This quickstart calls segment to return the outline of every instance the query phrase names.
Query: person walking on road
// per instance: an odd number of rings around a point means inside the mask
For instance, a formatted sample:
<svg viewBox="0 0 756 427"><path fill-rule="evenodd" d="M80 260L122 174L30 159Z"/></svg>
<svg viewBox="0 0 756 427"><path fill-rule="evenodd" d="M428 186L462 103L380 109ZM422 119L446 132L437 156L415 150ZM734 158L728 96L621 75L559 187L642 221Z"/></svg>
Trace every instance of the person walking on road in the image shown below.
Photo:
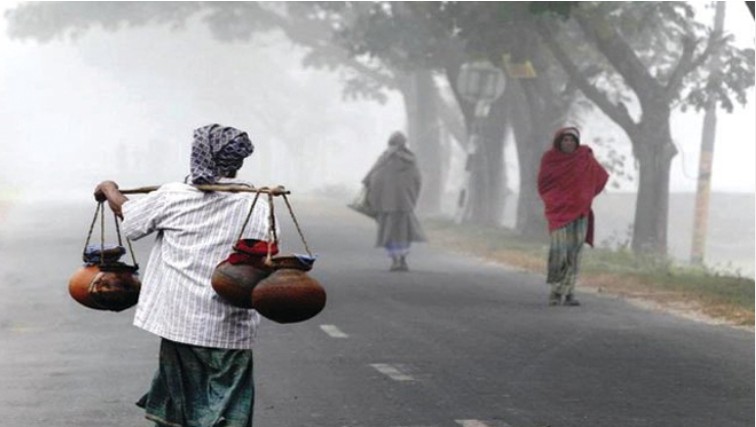
<svg viewBox="0 0 756 427"><path fill-rule="evenodd" d="M144 276L133 325L161 337L158 368L149 390L136 404L145 409L145 417L159 426L207 426L252 427L254 396L252 348L260 318L256 311L233 307L223 300L211 289L211 276L216 265L229 254L252 203L253 193L203 192L189 184L247 184L235 179L237 171L254 148L246 132L213 123L195 130L191 154L190 176L182 183L167 184L141 198L130 200L120 192L115 181L104 181L95 188L95 200L107 201L111 209L123 219L122 230L128 238L136 240L153 233L157 233ZM243 238L267 240L269 205L259 199Z"/></svg>
<svg viewBox="0 0 756 427"><path fill-rule="evenodd" d="M594 217L591 207L594 197L603 190L607 182L609 175L594 157L591 148L580 144L580 131L575 127L565 127L557 131L553 139L553 147L542 156L538 177L538 191L545 205L545 214L548 224L550 235L547 282L550 286L549 305L559 305L576 306L581 304L574 296L574 289L579 270L581 256L584 242L593 245Z"/></svg>
<svg viewBox="0 0 756 427"><path fill-rule="evenodd" d="M406 147L407 139L402 132L397 131L390 136L387 147L362 181L366 188L368 205L375 211L375 218L378 224L376 246L385 248L392 261L390 271L409 271L407 257L410 251L411 242L422 242L427 240L414 211L421 187L421 176L414 154Z"/></svg>

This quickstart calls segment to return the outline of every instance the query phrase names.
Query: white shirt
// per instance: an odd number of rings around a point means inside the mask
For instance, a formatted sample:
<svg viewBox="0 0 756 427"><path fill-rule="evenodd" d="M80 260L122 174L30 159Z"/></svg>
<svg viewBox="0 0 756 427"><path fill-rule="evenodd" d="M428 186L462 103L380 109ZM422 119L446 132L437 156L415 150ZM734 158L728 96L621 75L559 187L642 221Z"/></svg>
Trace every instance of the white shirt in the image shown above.
<svg viewBox="0 0 756 427"><path fill-rule="evenodd" d="M156 191L129 200L123 204L123 232L129 238L135 241L157 230L156 240L145 270L133 325L170 340L198 346L232 349L246 349L252 347L260 317L256 311L233 307L217 295L211 286L211 277L215 267L230 254L251 206L255 193L202 192L189 185L181 183L171 183L162 186ZM266 194L261 193L243 237L268 241L268 222L269 208ZM224 178L219 184L242 183Z"/></svg>

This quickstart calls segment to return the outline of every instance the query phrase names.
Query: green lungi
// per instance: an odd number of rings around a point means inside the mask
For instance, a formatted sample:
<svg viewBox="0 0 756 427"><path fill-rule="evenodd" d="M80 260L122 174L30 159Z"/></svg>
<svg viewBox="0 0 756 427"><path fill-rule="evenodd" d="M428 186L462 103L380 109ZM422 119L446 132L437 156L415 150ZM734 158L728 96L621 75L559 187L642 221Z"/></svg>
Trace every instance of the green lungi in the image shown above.
<svg viewBox="0 0 756 427"><path fill-rule="evenodd" d="M550 248L548 260L548 266L547 283L551 285L551 291L561 295L572 295L580 266L582 251L586 235L588 221L587 217L581 217L576 220L550 233Z"/></svg>
<svg viewBox="0 0 756 427"><path fill-rule="evenodd" d="M254 401L253 362L252 350L235 350L201 347L178 343L162 338L160 349L160 363L149 391L136 404L146 410L145 417L160 426L181 427L252 427Z"/></svg>

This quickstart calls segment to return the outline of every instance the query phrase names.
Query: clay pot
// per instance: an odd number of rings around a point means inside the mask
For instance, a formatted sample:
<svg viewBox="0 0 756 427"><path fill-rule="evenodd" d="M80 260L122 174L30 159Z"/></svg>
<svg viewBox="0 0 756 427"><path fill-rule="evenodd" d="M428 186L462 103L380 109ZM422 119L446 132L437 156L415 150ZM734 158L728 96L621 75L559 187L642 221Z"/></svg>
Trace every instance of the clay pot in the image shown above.
<svg viewBox="0 0 756 427"><path fill-rule="evenodd" d="M252 304L254 309L268 319L280 323L292 323L307 320L315 316L324 308L326 301L326 294L324 288L314 279L300 269L282 268L276 270L268 277L260 282L252 291Z"/></svg>
<svg viewBox="0 0 756 427"><path fill-rule="evenodd" d="M227 260L220 263L215 269L211 278L211 284L214 290L226 301L232 305L242 308L252 309L252 291L259 282L269 276L272 270L265 267L262 263L262 257L260 263L256 265L244 264L232 264Z"/></svg>
<svg viewBox="0 0 756 427"><path fill-rule="evenodd" d="M69 281L69 293L74 300L87 307L99 310L121 311L131 307L137 303L141 285L135 268L123 265L109 268L95 265L82 267L73 274Z"/></svg>

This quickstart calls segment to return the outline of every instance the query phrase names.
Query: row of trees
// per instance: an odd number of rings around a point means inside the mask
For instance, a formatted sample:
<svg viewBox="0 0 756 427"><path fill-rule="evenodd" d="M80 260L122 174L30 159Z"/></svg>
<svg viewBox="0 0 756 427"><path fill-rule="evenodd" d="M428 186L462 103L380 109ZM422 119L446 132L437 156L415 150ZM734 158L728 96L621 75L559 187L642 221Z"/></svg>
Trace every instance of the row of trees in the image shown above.
<svg viewBox="0 0 756 427"><path fill-rule="evenodd" d="M638 190L632 246L636 252L666 254L670 167L676 151L670 130L670 116L676 108L702 108L710 101L729 111L735 102L745 103L746 90L754 85L754 50L736 48L729 37L695 20L695 9L684 2L293 2L271 3L249 2L161 3L51 3L23 4L8 14L10 35L47 41L53 38L79 35L96 23L114 31L126 25L180 25L193 15L201 14L214 35L222 40L254 42L256 34L280 30L293 42L307 49L304 66L330 69L342 74L346 98L369 98L381 103L392 90L400 92L405 103L409 137L420 160L426 184L420 206L427 214L440 211L446 162L443 134L464 147L475 118L473 105L461 98L455 86L462 63L484 59L503 69L512 64L525 64L535 72L523 79L509 79L504 95L497 100L479 125L480 141L472 163L471 214L468 220L483 224L499 224L506 187L503 165L505 135L514 134L520 182L516 229L527 236L543 234L542 206L536 191L536 177L540 155L549 146L553 130L567 122L580 122L596 107L627 133L639 171ZM722 69L716 80L711 78L710 62L716 58ZM454 96L444 96L443 87L450 87Z"/></svg>

